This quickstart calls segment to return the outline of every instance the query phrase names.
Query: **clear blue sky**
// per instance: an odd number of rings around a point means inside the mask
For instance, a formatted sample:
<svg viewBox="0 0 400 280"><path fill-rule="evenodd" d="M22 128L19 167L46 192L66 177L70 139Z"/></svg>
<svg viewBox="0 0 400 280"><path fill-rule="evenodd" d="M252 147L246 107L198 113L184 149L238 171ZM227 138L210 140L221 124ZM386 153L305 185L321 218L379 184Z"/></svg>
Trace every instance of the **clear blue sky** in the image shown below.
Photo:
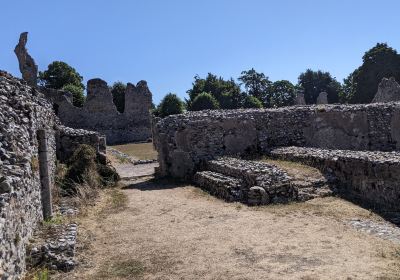
<svg viewBox="0 0 400 280"><path fill-rule="evenodd" d="M209 72L228 78L237 78L243 70L253 67L269 76L271 80L287 79L295 83L299 74L308 68L328 71L340 81L361 64L361 58L364 52L379 42L385 42L400 51L400 1L346 0L204 0L200 1L188 0L67 0L2 0L0 7L0 68L20 77L17 61L13 51L20 32L29 31L28 49L41 70L45 70L50 62L57 60L65 61L77 69L85 79L102 78L110 84L115 81L136 82L142 79L147 80L156 104L169 91L185 97L195 75L205 76Z"/></svg>

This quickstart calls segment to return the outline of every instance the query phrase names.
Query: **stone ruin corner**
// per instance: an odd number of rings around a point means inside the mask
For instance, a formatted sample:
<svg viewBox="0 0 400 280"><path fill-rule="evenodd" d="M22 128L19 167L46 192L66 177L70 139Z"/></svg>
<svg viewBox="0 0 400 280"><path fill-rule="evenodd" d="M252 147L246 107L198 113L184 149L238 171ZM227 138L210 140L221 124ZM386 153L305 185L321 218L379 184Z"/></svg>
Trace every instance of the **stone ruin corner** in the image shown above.
<svg viewBox="0 0 400 280"><path fill-rule="evenodd" d="M372 103L388 102L399 102L400 100L400 86L396 81L394 77L389 77L391 78L383 78L380 83L376 94L372 101Z"/></svg>
<svg viewBox="0 0 400 280"><path fill-rule="evenodd" d="M22 78L28 83L28 85L35 87L37 86L38 68L34 60L29 54L26 48L26 46L28 38L28 32L24 32L20 34L20 36L19 41L14 50L15 53L18 59L19 64L19 68L22 74Z"/></svg>

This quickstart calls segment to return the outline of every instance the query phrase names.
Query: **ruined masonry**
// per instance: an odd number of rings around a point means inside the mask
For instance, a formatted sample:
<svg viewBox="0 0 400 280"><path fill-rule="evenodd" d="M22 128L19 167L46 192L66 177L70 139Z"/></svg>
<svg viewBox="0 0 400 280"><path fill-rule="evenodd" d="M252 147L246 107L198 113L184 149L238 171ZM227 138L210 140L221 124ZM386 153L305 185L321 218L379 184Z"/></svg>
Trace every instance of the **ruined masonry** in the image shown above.
<svg viewBox="0 0 400 280"><path fill-rule="evenodd" d="M341 193L348 197L355 196L360 201L386 211L399 211L400 194L398 169L400 162L400 103L377 103L366 105L321 105L297 106L274 109L210 110L182 114L154 120L153 134L154 144L158 152L159 167L155 170L158 176L169 176L195 182L204 188L227 200L241 201L250 204L265 204L283 201L303 200L295 193L305 193L302 189L292 185L290 178L286 179L281 170L266 164L262 165L249 161L223 160L225 156L236 157L255 157L272 156L305 163L320 169L337 180L338 185L342 186ZM264 170L261 177L250 175L253 169ZM281 184L272 182L279 182L287 187L276 196L271 190L282 188ZM276 148L297 147L289 156L289 150L282 150L279 154ZM311 193L315 191L322 196L330 191L311 188ZM311 197L308 190L304 197ZM270 181L272 185L260 183ZM317 148L321 150L314 150L310 148Z"/></svg>
<svg viewBox="0 0 400 280"><path fill-rule="evenodd" d="M272 203L286 203L292 201L304 201L312 198L326 196L333 193L327 186L326 181L321 182L319 181L303 183L300 184L292 178L283 170L272 164L261 162L251 161L234 158L224 157L219 159L208 161L204 171L200 171L196 172L193 179L196 184L214 195L230 202L236 201L245 203L251 205L260 205Z"/></svg>
<svg viewBox="0 0 400 280"><path fill-rule="evenodd" d="M140 81L135 85L128 82L125 94L125 107L123 113L118 112L115 105L109 88L106 82L100 79L92 79L87 82L87 98L82 108L75 107L72 102L72 94L65 91L40 87L39 90L53 103L53 107L62 124L66 126L78 129L84 129L98 132L106 137L108 144L115 144L135 142L151 141L151 123L150 110L152 106L152 94L149 89L146 81ZM23 78L30 86L37 86L37 67L33 59L28 53L26 49L27 37L27 32L21 34L19 42L15 49Z"/></svg>
<svg viewBox="0 0 400 280"><path fill-rule="evenodd" d="M88 144L95 148L100 158L105 156L105 140L98 133L69 128L62 126L53 111L53 106L37 88L28 86L24 81L15 78L5 72L0 71L0 190L0 279L17 279L25 271L26 245L34 230L40 221L52 215L51 191L54 187L56 160L65 161L70 157L75 147L82 143Z"/></svg>
<svg viewBox="0 0 400 280"><path fill-rule="evenodd" d="M390 77L392 78L383 78L378 87L378 90L372 102L375 103L381 102L385 102L400 101L400 86L396 81L394 77Z"/></svg>

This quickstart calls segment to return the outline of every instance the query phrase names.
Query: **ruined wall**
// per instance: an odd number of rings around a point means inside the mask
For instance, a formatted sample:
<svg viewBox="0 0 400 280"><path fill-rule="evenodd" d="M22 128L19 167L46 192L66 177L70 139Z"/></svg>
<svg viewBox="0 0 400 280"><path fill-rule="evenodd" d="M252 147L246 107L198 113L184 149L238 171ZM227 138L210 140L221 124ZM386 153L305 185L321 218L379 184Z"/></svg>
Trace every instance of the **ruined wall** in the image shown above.
<svg viewBox="0 0 400 280"><path fill-rule="evenodd" d="M152 101L152 95L145 81L140 81L136 86L132 84L128 83L125 95L125 108L124 113L119 113L113 101L112 95L108 87L106 82L100 79L93 79L88 81L87 86L87 98L83 107L79 108L72 105L72 97L70 93L64 91L42 88L40 89L46 96L50 100L54 103L54 108L63 125L74 128L91 130L96 131L106 136L107 144L114 144L141 141L148 141L151 137L150 112Z"/></svg>
<svg viewBox="0 0 400 280"><path fill-rule="evenodd" d="M39 154L38 131L45 130L48 162L42 164L47 165L50 184L54 184L55 160L55 134L53 129L55 124L55 117L52 108L43 95L20 80L0 71L0 197L0 279L15 279L25 268L25 245L37 224L43 217L41 196L41 178L39 172L40 167Z"/></svg>
<svg viewBox="0 0 400 280"><path fill-rule="evenodd" d="M104 165L106 162L106 139L97 133L97 132L80 129L75 129L63 126L57 126L56 136L57 158L61 162L67 162L79 145L84 144L91 146L96 150L98 157Z"/></svg>
<svg viewBox="0 0 400 280"><path fill-rule="evenodd" d="M388 211L400 211L400 189L399 185L400 179L400 152L395 152L332 150L298 147L285 147L275 149L271 151L272 155L281 159L301 162L315 167L326 173L330 173L335 176L339 182L337 185L341 193L347 197L356 199L373 208Z"/></svg>
<svg viewBox="0 0 400 280"><path fill-rule="evenodd" d="M276 109L220 110L210 111L190 112L180 115L170 116L154 123L153 132L153 138L154 144L159 154L159 162L160 166L157 171L159 175L164 176L169 175L180 178L190 179L202 161L211 159L224 155L230 155L254 153L265 153L270 149L278 146L300 146L335 149L356 150L370 150L391 151L400 149L400 103L386 103L384 104L354 105L323 105L287 107Z"/></svg>
<svg viewBox="0 0 400 280"><path fill-rule="evenodd" d="M36 226L46 216L51 216L51 190L55 184L56 157L62 161L67 161L79 144L88 144L95 148L101 160L106 161L105 154L106 150L105 139L95 132L75 129L62 126L53 111L52 104L36 89L29 86L23 81L13 77L5 72L0 71L0 210L0 279L18 279L25 270L26 245Z"/></svg>

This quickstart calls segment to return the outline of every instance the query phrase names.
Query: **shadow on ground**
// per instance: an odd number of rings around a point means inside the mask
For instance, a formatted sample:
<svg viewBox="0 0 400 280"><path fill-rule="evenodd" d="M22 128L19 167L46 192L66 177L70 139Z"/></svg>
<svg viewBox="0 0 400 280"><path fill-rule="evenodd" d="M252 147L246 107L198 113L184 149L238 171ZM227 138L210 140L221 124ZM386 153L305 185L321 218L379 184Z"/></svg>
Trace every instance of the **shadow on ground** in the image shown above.
<svg viewBox="0 0 400 280"><path fill-rule="evenodd" d="M159 179L152 177L148 179L143 181L142 180L135 182L130 183L123 187L122 189L136 189L142 191L150 191L168 189L172 189L185 186L186 185L182 182L178 182L172 179Z"/></svg>

